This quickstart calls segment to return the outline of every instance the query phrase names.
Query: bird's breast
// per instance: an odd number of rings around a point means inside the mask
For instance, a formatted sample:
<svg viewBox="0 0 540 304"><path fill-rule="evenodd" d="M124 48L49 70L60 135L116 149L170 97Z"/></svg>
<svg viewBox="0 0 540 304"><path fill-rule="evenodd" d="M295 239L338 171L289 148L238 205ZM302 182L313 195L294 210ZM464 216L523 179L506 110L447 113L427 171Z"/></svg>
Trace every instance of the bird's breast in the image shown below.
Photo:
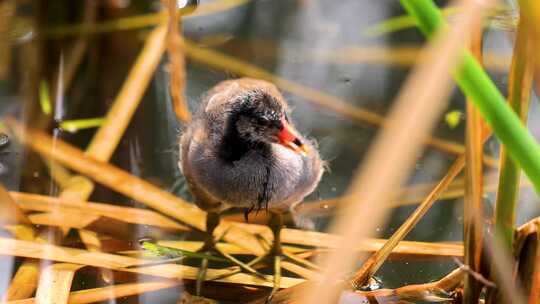
<svg viewBox="0 0 540 304"><path fill-rule="evenodd" d="M221 200L223 204L233 207L242 207L249 208L253 206L276 208L282 209L303 199L305 195L311 191L307 185L313 177L310 165L311 160L280 145L271 144L271 158L265 153L260 153L256 151L251 151L238 160L231 162L225 162L213 154L194 151L191 158L193 172L196 182L215 198Z"/></svg>

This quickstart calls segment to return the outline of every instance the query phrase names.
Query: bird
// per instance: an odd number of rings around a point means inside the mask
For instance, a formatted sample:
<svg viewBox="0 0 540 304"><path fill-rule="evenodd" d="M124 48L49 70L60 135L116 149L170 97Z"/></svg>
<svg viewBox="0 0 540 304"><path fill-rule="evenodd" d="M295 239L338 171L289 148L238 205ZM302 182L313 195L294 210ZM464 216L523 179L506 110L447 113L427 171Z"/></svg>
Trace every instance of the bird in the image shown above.
<svg viewBox="0 0 540 304"><path fill-rule="evenodd" d="M304 137L296 129L290 118L291 111L285 99L276 86L268 81L250 78L242 78L222 81L209 90L202 98L198 109L193 116L192 120L185 128L179 140L179 167L185 177L189 192L193 193L195 204L201 209L207 212L206 239L202 249L209 250L213 248L215 242L213 232L219 222L221 213L230 208L244 208L246 221L250 211L264 209L270 213L269 225L274 235L274 240L269 253L274 259L274 270L278 272L281 251L280 231L283 225L282 214L293 208L316 188L324 171L325 164L317 150L315 141ZM273 293L279 288L279 275L275 274Z"/></svg>

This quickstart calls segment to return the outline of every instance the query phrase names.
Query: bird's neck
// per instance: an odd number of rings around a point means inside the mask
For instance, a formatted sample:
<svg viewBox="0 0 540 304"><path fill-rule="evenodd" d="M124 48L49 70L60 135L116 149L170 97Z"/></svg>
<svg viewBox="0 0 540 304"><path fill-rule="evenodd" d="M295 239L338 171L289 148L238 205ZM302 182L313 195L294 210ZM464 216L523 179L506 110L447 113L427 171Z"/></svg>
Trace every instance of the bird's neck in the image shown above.
<svg viewBox="0 0 540 304"><path fill-rule="evenodd" d="M218 149L220 158L226 162L230 162L237 161L243 158L249 152L254 150L266 156L271 157L271 149L270 144L265 142L259 141L254 141L240 136L235 124L231 124L226 128Z"/></svg>

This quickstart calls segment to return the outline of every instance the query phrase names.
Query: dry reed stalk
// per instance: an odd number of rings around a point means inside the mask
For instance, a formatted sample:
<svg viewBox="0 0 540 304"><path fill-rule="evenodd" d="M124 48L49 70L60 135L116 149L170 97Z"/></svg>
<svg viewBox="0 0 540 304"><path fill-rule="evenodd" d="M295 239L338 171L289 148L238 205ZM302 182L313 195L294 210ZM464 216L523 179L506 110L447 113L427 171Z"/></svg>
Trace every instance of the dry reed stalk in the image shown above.
<svg viewBox="0 0 540 304"><path fill-rule="evenodd" d="M86 153L102 160L106 161L110 158L142 97L155 69L161 59L164 49L166 27L163 25L156 28L147 39L144 46L128 76L106 117L106 121L93 138ZM67 299L70 289L65 285L73 276L78 267L73 267L69 269L65 268L61 272L51 268L51 276L44 276L45 280L40 280L39 289L44 290L53 290L53 292L41 293L37 296L38 301L53 303L64 303L58 301ZM76 199L83 201L87 199L93 190L93 183L85 177L75 176L70 179L68 187L63 189L59 197ZM80 236L88 249L98 251L102 250L100 240L94 232L86 230L79 230ZM64 236L69 229L63 229ZM103 273L108 277L111 273Z"/></svg>
<svg viewBox="0 0 540 304"><path fill-rule="evenodd" d="M165 214L202 231L206 229L206 213L195 206L153 185L114 166L85 155L78 149L60 140L54 141L54 150L52 141L49 136L39 131L25 128L13 119L7 119L5 122L23 142L40 154L55 160L73 170L90 177L95 181L131 198L147 205ZM259 256L266 254L265 250L255 236L239 228L232 222L222 221L215 231L215 235L224 235L224 240L238 245Z"/></svg>
<svg viewBox="0 0 540 304"><path fill-rule="evenodd" d="M397 207L409 205L415 205L423 202L430 193L439 183L426 182L402 188L391 202L391 207ZM341 198L335 198L318 201L304 203L297 207L296 211L300 214L310 216L308 217L326 216L336 211ZM464 196L464 184L462 179L456 178L445 188L447 189L438 195L438 200L445 200L458 198ZM496 182L497 178L493 173L485 177L489 182L484 185L484 192L492 192L496 190L497 186ZM252 219L250 216L250 222L262 222L266 219L265 215L261 213ZM240 221L242 214L232 214L225 217L226 219ZM529 182L521 184L523 187L531 186Z"/></svg>
<svg viewBox="0 0 540 304"><path fill-rule="evenodd" d="M520 227L516 229L514 247L514 253L517 258L518 256L518 263L516 271L516 276L523 284L529 292L529 299L528 303L540 303L540 237L540 218L537 217L520 226Z"/></svg>
<svg viewBox="0 0 540 304"><path fill-rule="evenodd" d="M350 45L331 50L318 50L314 51L303 49L301 51L303 55L293 59L295 63L311 64L315 62L320 63L343 65L360 64L381 66L386 65L408 68L416 63L421 48L417 45L407 44L388 46L374 45ZM249 40L235 39L235 43L223 45L225 41L230 39L230 35L217 34L203 37L195 41L200 45L208 47L219 47L229 54L234 54L241 58L243 57L242 50L248 47L262 59L275 60L279 55L279 45L274 41L250 38ZM503 54L495 52L486 52L484 61L486 69L499 73L506 73L510 64L510 58L507 54ZM291 60L291 58L283 57L278 58L283 61ZM301 45L296 46L299 53Z"/></svg>
<svg viewBox="0 0 540 304"><path fill-rule="evenodd" d="M140 209L136 208L118 206L113 204L86 202L76 201L68 199L18 192L11 192L10 194L18 205L24 210L47 212L71 212L80 214L83 213L88 216L102 217L107 217L133 224L156 226L161 228L180 231L188 230L189 228L179 223L151 210Z"/></svg>
<svg viewBox="0 0 540 304"><path fill-rule="evenodd" d="M28 297L28 295L32 295L36 289L38 283L36 278L39 276L39 270L40 260L28 259L17 269L18 276L14 278L3 295L0 298L0 302L19 299L23 299ZM6 226L5 229L9 231L17 238L23 240L34 240L35 236L35 232L30 229L23 229L29 227L18 225L16 226Z"/></svg>
<svg viewBox="0 0 540 304"><path fill-rule="evenodd" d="M105 122L99 129L90 143L86 153L103 161L109 160L132 117L135 110L140 102L148 84L165 50L166 25L162 25L154 29L147 39L127 77L105 118ZM75 176L85 184L92 185L88 188L83 188L76 184L71 185L63 190L59 197L77 199L83 201L87 199L93 190L93 183L86 178ZM44 286L43 289L59 290L52 294L44 294L51 297L46 301L53 303L59 303L56 299L66 299L70 288L59 288L49 284L62 284L61 280L47 280L39 282L51 286ZM83 229L78 232L88 250L101 251L101 242L95 232ZM113 274L104 272L104 276L109 277ZM60 276L68 276L64 271ZM72 277L77 269L73 268ZM69 230L64 229L64 233Z"/></svg>
<svg viewBox="0 0 540 304"><path fill-rule="evenodd" d="M86 151L86 155L90 155L95 159L103 161L108 161L112 155L130 121L133 114L136 109L153 74L165 50L166 37L167 29L166 25L161 25L154 29L147 39L145 45L131 69L111 108L109 109L105 118L105 122L99 129L92 139Z"/></svg>
<svg viewBox="0 0 540 304"><path fill-rule="evenodd" d="M520 118L526 125L534 75L534 68L535 56L534 41L531 36L531 31L526 22L525 18L520 18L515 39L512 61L509 74L508 89L508 103ZM496 196L496 205L493 220L495 224L495 238L499 239L504 246L506 250L513 250L515 241L515 225L519 192L519 186L522 182L521 176L521 169L509 155L507 147L503 145L500 150L500 166L499 185ZM490 289L486 298L486 303L490 304L499 302L503 299L500 290ZM496 283L500 284L499 278L492 274L491 277ZM520 16L526 14L524 10L520 10ZM491 263L491 269L498 266Z"/></svg>
<svg viewBox="0 0 540 304"><path fill-rule="evenodd" d="M160 25L149 35L143 47L118 94L114 101L105 118L105 122L98 130L92 139L86 151L86 154L102 161L108 161L111 157L126 129L136 109L139 104L156 68L160 61L165 49L166 25ZM92 187L86 191L76 186L67 188L61 193L60 197L66 197L78 199L82 201L87 200L93 189L93 183ZM90 250L100 250L99 240L95 234L89 231L81 230L79 233L81 238Z"/></svg>
<svg viewBox="0 0 540 304"><path fill-rule="evenodd" d="M437 281L423 284L408 285L394 289L382 289L371 291L361 291L347 292L343 297L355 303L413 303L410 301L419 302L441 302L447 300L451 297L454 290L461 285L465 272L462 268L457 268L446 276ZM279 304L297 304L304 303L293 297L293 293L291 292L294 288L283 290L272 299L272 303ZM253 304L260 304L265 303L266 299L259 299L248 303Z"/></svg>
<svg viewBox="0 0 540 304"><path fill-rule="evenodd" d="M378 64L389 64L402 67L411 67L416 61L421 48L410 45L403 46L395 46L390 48L375 46L353 46L329 52L325 51L317 54L313 54L311 60L323 61L331 63L346 64L359 64L363 63ZM485 55L485 65L487 69L497 72L506 72L510 63L510 57L490 52Z"/></svg>
<svg viewBox="0 0 540 304"><path fill-rule="evenodd" d="M113 238L122 243L127 244L137 232L139 224L131 224L112 218L104 216L103 217L91 215L86 215L81 212L61 211L63 212L29 214L29 218L34 225L57 227L61 229L78 229L83 231L88 235L95 236L91 239L85 239L85 245L89 247L103 249L101 244L102 236L108 236ZM156 237L162 235L167 232L178 232L178 229L163 229L153 226L149 226L145 231L147 235Z"/></svg>
<svg viewBox="0 0 540 304"><path fill-rule="evenodd" d="M136 295L144 293L151 292L174 287L182 283L178 281L173 281L159 280L161 281L156 281L133 283L129 283L97 288L83 290L70 293L67 303L72 304L83 304L99 302L108 300ZM7 302L4 304L33 304L37 303L35 298L31 298L27 299Z"/></svg>
<svg viewBox="0 0 540 304"><path fill-rule="evenodd" d="M14 277L11 282L3 297L4 301L23 299L30 297L35 291L37 287L38 283L37 277L38 279L40 272L40 261L36 259L25 259L23 264L20 265L17 270L17 276Z"/></svg>
<svg viewBox="0 0 540 304"><path fill-rule="evenodd" d="M8 0L0 3L0 70L0 80L4 81L7 80L10 74L11 60L12 60L11 45L13 26L13 17L15 16L16 8L16 1Z"/></svg>
<svg viewBox="0 0 540 304"><path fill-rule="evenodd" d="M398 254L407 255L423 256L428 258L433 257L462 257L463 253L463 245L455 243L433 243L423 242L403 241L397 246L393 252ZM342 237L338 235L314 231L309 231L296 229L282 228L281 237L282 242L289 244L336 249L342 241ZM358 242L356 250L364 252L372 252L378 250L388 240L384 239L367 238ZM242 229L251 233L259 235L268 241L274 239L271 233L265 226L243 223L234 224Z"/></svg>
<svg viewBox="0 0 540 304"><path fill-rule="evenodd" d="M34 240L37 233L30 221L15 202L5 188L0 184L0 223L3 225L9 225L8 230L12 232L17 238L25 240ZM37 281L36 279L39 274L39 263L35 260L29 260L28 263L22 265L18 270L19 276L14 278L1 299L4 301L16 299L25 298L31 295L37 285Z"/></svg>
<svg viewBox="0 0 540 304"><path fill-rule="evenodd" d="M516 270L515 277L522 282L524 286L529 292L528 304L540 303L540 218L537 217L529 221L516 229L514 248L514 254L518 259L518 264Z"/></svg>
<svg viewBox="0 0 540 304"><path fill-rule="evenodd" d="M398 229L383 246L367 259L356 273L351 281L351 285L358 289L366 284L369 279L373 276L394 249L406 236L410 232L436 201L438 197L450 183L462 170L465 162L465 156L460 156L451 166L444 177L440 182L417 208Z"/></svg>
<svg viewBox="0 0 540 304"><path fill-rule="evenodd" d="M536 222L537 229L536 232L536 249L534 263L534 267L532 275L532 281L530 289L529 299L528 304L540 304L540 235L539 222Z"/></svg>
<svg viewBox="0 0 540 304"><path fill-rule="evenodd" d="M422 203L434 188L437 187L438 183L427 182L417 184L402 188L391 202L390 207L397 207ZM295 211L304 216L311 217L328 216L334 212L339 211L335 210L342 198L340 197L321 200L303 203L298 206ZM438 201L443 200L456 199L464 196L465 191L464 186L464 180L461 178L455 178L453 182L438 196ZM483 192L487 193L496 191L498 186L498 174L490 173L484 176L484 185ZM260 214L250 215L250 223L261 224L267 222L269 217L264 213L258 213ZM233 213L223 216L223 218L232 221L243 222L244 218L243 213ZM522 188L529 188L532 186L529 180L522 180L520 184ZM285 220L292 220L291 214L287 214Z"/></svg>
<svg viewBox="0 0 540 304"><path fill-rule="evenodd" d="M375 299L382 303L388 303L404 301L407 303L416 302L439 302L451 300L455 289L461 285L466 272L460 268L457 268L446 276L439 280L438 281L422 284L409 285L394 289L381 289L373 291L357 291L353 293L365 299Z"/></svg>
<svg viewBox="0 0 540 304"><path fill-rule="evenodd" d="M87 229L96 232L112 235L119 237L129 235L124 231L130 229L123 226L119 219L115 218L103 217L107 220L101 220L96 216L91 214L85 215L80 212L66 211L65 213L63 211L56 213L46 213L32 214L29 217L33 224L47 226L53 226L68 227L78 229ZM461 244L443 243L433 243L402 241L390 252L394 258L409 258L424 259L462 257L462 248ZM339 237L318 232L314 232L292 229L284 229L281 242L297 245L317 247L330 249L334 248L339 241ZM357 250L361 252L371 252L380 250L387 240L381 239L367 239L358 246ZM195 251L201 247L202 243L197 242L160 241L167 246L176 247L191 251ZM266 227L251 224L242 227L247 230L262 236L266 239L272 239L272 235L265 230ZM232 244L222 243L233 248L226 247L222 250L230 254L251 254L251 252L245 249ZM137 224L151 225L165 229L170 230L169 226L163 227L157 222L146 222L142 221ZM285 251L295 253L305 251L297 248L284 246ZM178 230L177 227L172 230Z"/></svg>
<svg viewBox="0 0 540 304"><path fill-rule="evenodd" d="M41 262L34 267L40 267L39 274L39 278L28 278L31 282L37 279L36 302L39 304L60 304L67 303L67 299L71 288L71 284L76 271L81 268L81 265L73 264L50 264ZM32 261L27 258L22 264L32 265ZM52 238L47 238L48 242ZM17 271L16 275L20 273ZM12 280L15 281L16 277Z"/></svg>
<svg viewBox="0 0 540 304"><path fill-rule="evenodd" d="M483 146L482 133L484 128L482 119L478 110L476 110L472 100L468 98L466 105L467 113L466 148L465 159L466 163L465 172L464 220L464 263L473 271L477 273L482 273L481 267L482 263L484 211L483 188L483 169L482 165L483 155ZM482 284L478 281L470 274L465 276L463 296L464 303L469 304L477 303L479 299ZM471 52L478 62L482 63L482 53L483 25L480 18L471 30Z"/></svg>
<svg viewBox="0 0 540 304"><path fill-rule="evenodd" d="M30 220L34 225L49 226L57 227L61 228L66 231L73 228L76 229L82 229L89 225L100 217L89 215L82 213L56 211L52 213L33 213L28 216Z"/></svg>
<svg viewBox="0 0 540 304"><path fill-rule="evenodd" d="M61 190L59 197L63 199L66 199L78 201L82 201L86 198L90 196L94 189L94 185L92 181L84 176L76 175L72 175L66 183L66 187ZM67 234L66 230L63 234Z"/></svg>
<svg viewBox="0 0 540 304"><path fill-rule="evenodd" d="M355 240L364 238L383 220L388 212L386 205L390 198L389 189L396 189L405 179L421 149L421 145L435 124L438 117L445 107L451 86L449 73L457 62L464 35L473 21L479 14L483 6L475 1L466 1L463 5L463 13L460 19L446 34L433 42L423 51L418 64L400 92L384 128L370 150L360 172L351 182L349 193L352 197L360 197L370 204L354 204L349 200L344 204L345 211L331 226L331 232L344 236L337 249L321 261L324 279L319 283L302 290L299 295L301 303L335 303L344 285L338 282L343 274L351 268L356 257L354 250ZM382 168L379 164L386 164Z"/></svg>
<svg viewBox="0 0 540 304"><path fill-rule="evenodd" d="M168 16L166 12L153 13L115 19L93 24L87 24L65 25L44 29L42 33L48 38L53 39L59 39L74 35L86 35L125 30L133 30L155 25L167 21ZM218 13L233 9L248 4L252 0L221 0L208 3L203 3L197 6L197 8L187 16L182 16L182 19L190 19Z"/></svg>
<svg viewBox="0 0 540 304"><path fill-rule="evenodd" d="M0 225L25 225L30 226L31 224L30 220L26 216L19 206L13 199L8 191L4 187L1 183L0 185Z"/></svg>
<svg viewBox="0 0 540 304"><path fill-rule="evenodd" d="M173 108L178 120L187 124L191 119L191 114L189 110L187 101L184 95L186 83L186 74L184 52L184 40L181 34L181 22L179 22L179 13L176 7L176 1L170 0L168 2L168 14L169 12L167 39L167 47L170 63L169 71L170 75L170 91L173 103Z"/></svg>
<svg viewBox="0 0 540 304"><path fill-rule="evenodd" d="M529 37L532 39L534 46L533 48L538 58L538 51L540 48L540 11L540 5L537 1L523 0L519 0L520 8L520 15L524 22L523 23L530 32L531 36ZM534 66L536 71L536 75L540 75L540 60L535 60ZM536 87L540 89L540 79L536 76Z"/></svg>
<svg viewBox="0 0 540 304"><path fill-rule="evenodd" d="M537 232L540 228L540 217L537 217L527 222L516 228L515 238L516 240L514 245L517 251L521 250L522 243L526 237Z"/></svg>
<svg viewBox="0 0 540 304"><path fill-rule="evenodd" d="M69 168L87 176L100 183L118 192L143 203L163 213L173 217L204 232L206 214L195 206L169 193L110 164L95 159L85 154L78 149L57 139L53 150L50 136L36 130L26 129L14 120L5 121L27 145L39 153L51 158ZM263 254L264 250L260 246L258 241L253 238L252 240L246 239L246 235L233 227L228 222L224 222L220 231L231 226L226 238L234 240L241 246ZM24 139L20 134L25 134Z"/></svg>
<svg viewBox="0 0 540 304"><path fill-rule="evenodd" d="M455 160L448 170L447 174L443 178L424 199L424 200L392 236L387 243L371 256L362 266L359 271L357 271L352 280L352 285L358 288L364 285L371 276L379 269L382 264L388 257L392 250L399 244L431 207L439 197L462 170L465 164L466 155L462 155ZM491 134L491 132L485 134L481 144L489 138Z"/></svg>
<svg viewBox="0 0 540 304"><path fill-rule="evenodd" d="M176 264L166 264L154 266L134 268L125 268L131 266L142 265L148 262L147 260L105 253L38 243L5 238L0 238L0 254L4 255L17 256L66 263L83 265L148 275L171 279L182 279L195 280L197 276L198 268L194 267ZM272 287L272 282L271 275L263 279L243 273L239 273L216 280L218 282L246 285L261 286ZM291 287L304 281L303 279L284 277L282 279L282 287L285 288ZM231 268L223 269L208 269L208 277L216 277L231 273Z"/></svg>
<svg viewBox="0 0 540 304"><path fill-rule="evenodd" d="M147 260L143 260L120 256L50 245L41 245L30 242L24 242L0 238L0 253L5 254L16 254L22 256L29 256L37 258L51 259L60 262L79 263L78 267L91 262L94 267L107 267L121 271L131 271L137 273L155 275L170 278L177 278L184 273L184 279L193 279L196 274L196 268L177 265L162 265L158 267L146 267L151 269L138 268L125 270L123 267L130 265L147 263ZM124 296L141 293L145 289L156 290L168 288L181 283L177 281L166 281L153 284L143 283L127 284L94 289L74 292L70 293L69 303L85 303L119 297L119 291ZM361 295L369 297L393 297L397 295L401 297L419 297L414 294L420 295L439 290L450 291L456 282L461 281L454 278L460 274L455 272L439 281L426 284L407 286L392 291L388 290L382 290L360 293ZM227 283L244 284L244 280L248 275L239 275L220 280ZM272 283L259 280L250 280L250 284L257 286L268 286ZM10 304L36 303L34 298L5 303ZM285 278L286 282L284 287L299 283L302 280ZM220 274L224 271L209 269L210 274ZM48 250L42 247L53 247Z"/></svg>
<svg viewBox="0 0 540 304"><path fill-rule="evenodd" d="M92 303L132 296L148 292L156 291L173 287L180 285L181 283L177 281L164 281L155 281L135 283L129 283L110 286L76 291L70 293L67 303L72 304L83 304ZM34 298L27 299L7 302L4 304L36 304L36 299Z"/></svg>
<svg viewBox="0 0 540 304"><path fill-rule="evenodd" d="M525 125L527 122L529 105L531 97L533 80L534 76L535 51L530 29L521 17L518 27L509 77L508 86L508 102ZM501 237L508 248L512 248L514 234L516 213L519 190L515 183L522 183L520 176L521 171L517 164L508 156L508 152L506 146L501 146L500 157L500 167L501 171L499 181L499 187L497 194L495 216L494 220L498 228L497 234ZM520 10L520 16L526 13Z"/></svg>
<svg viewBox="0 0 540 304"><path fill-rule="evenodd" d="M498 292L500 292L503 303L525 304L524 291L520 282L515 279L515 265L513 257L513 253L509 252L507 248L503 246L502 242L497 238L492 238L485 243L485 251L488 255L488 259L492 261L493 268L490 269L492 275L497 278L497 282Z"/></svg>
<svg viewBox="0 0 540 304"><path fill-rule="evenodd" d="M538 290L539 286L538 281L538 255L540 251L540 218L537 217L529 221L516 229L515 237L513 247L514 256L517 258L517 266L512 276L522 283L525 291L529 293L528 303L534 303L539 300ZM496 298L492 296L489 300L495 303Z"/></svg>
<svg viewBox="0 0 540 304"><path fill-rule="evenodd" d="M71 173L63 167L54 161L50 160L44 160L45 165L49 168L48 169L51 179L61 188L67 188L69 184L69 182L72 177Z"/></svg>
<svg viewBox="0 0 540 304"><path fill-rule="evenodd" d="M111 204L87 202L84 203L67 199L17 192L10 192L13 199L23 210L47 212L54 210L61 212L85 213L88 217L99 216L108 217L129 223L135 224L156 226L164 229L181 230L188 228L154 211L118 206ZM400 243L392 253L400 255L419 255L427 257L446 257L461 256L462 246L457 244L410 242L406 241ZM338 242L338 237L324 233L284 228L282 234L283 243L325 248L334 248ZM273 236L264 226L241 223L240 227L254 234L259 234L270 240ZM360 245L358 249L364 251L374 251L381 247L385 240L379 239L370 239ZM77 227L86 220L75 217ZM250 253L245 249L239 249L243 255ZM177 241L163 242L169 244L175 244ZM240 248L232 244L222 244ZM198 244L197 241L191 244Z"/></svg>
<svg viewBox="0 0 540 304"><path fill-rule="evenodd" d="M47 266L42 269L36 294L36 304L53 304L68 303L69 291L76 271L85 266L84 265L64 263L58 263ZM68 293L58 292L56 289L64 290L68 290ZM55 282L52 284L42 284L42 282ZM55 287L53 289L49 287Z"/></svg>
<svg viewBox="0 0 540 304"><path fill-rule="evenodd" d="M282 90L290 92L303 98L317 106L324 108L348 118L356 122L379 126L387 125L383 116L379 114L353 106L341 99L323 92L277 76L265 70L253 65L210 49L199 47L189 40L185 40L185 54L191 59L213 67L237 74L266 80L274 83ZM424 139L428 145L441 151L456 155L459 155L465 152L463 145L428 136ZM496 166L497 162L494 158L487 156L485 161L492 166Z"/></svg>
<svg viewBox="0 0 540 304"><path fill-rule="evenodd" d="M42 72L42 60L41 43L39 39L32 39L29 43L25 43L20 47L20 51L17 55L18 61L25 73L23 79L28 89L24 90L23 96L26 102L23 112L23 116L30 120L37 128L42 127L47 124L49 119L40 113L37 92L38 85ZM32 295L37 285L37 280L39 273L39 262L34 260L26 260L17 270L16 274L12 279L3 298L9 300L13 299L26 298ZM19 16L20 21L27 23L30 28L38 28L37 14L32 14L28 16L24 15ZM45 242L46 240L32 232L31 235L36 241ZM35 9L32 3L29 8Z"/></svg>
<svg viewBox="0 0 540 304"><path fill-rule="evenodd" d="M165 26L160 26L154 30L148 38L142 51L129 74L114 103L112 108L109 112L105 123L96 134L91 142L87 153L101 159L108 160L112 154L130 119L143 94L146 87L164 51L164 41L166 30ZM75 176L70 179L69 184L63 190L59 197L77 199L83 201L87 199L93 190L93 183L84 177L79 176ZM66 289L64 285L57 287L53 284L62 284L62 280L40 280L40 288L44 290L52 290L55 292L49 293L41 293L37 300L46 302L53 303L58 299L66 299L70 289ZM94 232L80 229L79 233L82 240L89 249L99 251L101 246L99 239ZM63 274L58 274L65 277L68 270L65 270ZM111 132L119 132L114 136L110 136ZM67 230L63 230L64 235L67 234Z"/></svg>
<svg viewBox="0 0 540 304"><path fill-rule="evenodd" d="M405 188L401 195L405 197L396 201L394 205L395 207L415 204L423 200L429 192L423 189ZM452 183L445 192L442 193L439 198L442 200L459 198L464 196L465 191L464 186L463 179L456 179L457 183ZM498 184L498 174L494 173L489 173L483 176L483 192L493 192L497 190ZM531 188L532 184L529 180L522 180L520 184L520 188ZM423 187L426 186L433 188L436 184L430 183L420 185Z"/></svg>

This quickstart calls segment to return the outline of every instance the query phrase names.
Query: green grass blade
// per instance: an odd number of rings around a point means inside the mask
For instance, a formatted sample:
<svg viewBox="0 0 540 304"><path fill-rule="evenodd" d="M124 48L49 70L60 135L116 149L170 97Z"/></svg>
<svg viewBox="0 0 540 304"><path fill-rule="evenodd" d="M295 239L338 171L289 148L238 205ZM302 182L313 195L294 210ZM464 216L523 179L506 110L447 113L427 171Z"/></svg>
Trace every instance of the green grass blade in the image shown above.
<svg viewBox="0 0 540 304"><path fill-rule="evenodd" d="M50 97L49 85L48 85L47 81L43 80L40 82L39 91L39 99L40 105L42 112L46 115L50 115L52 110L52 105Z"/></svg>
<svg viewBox="0 0 540 304"><path fill-rule="evenodd" d="M370 37L379 36L411 28L418 26L416 20L412 16L406 15L401 16L393 17L378 23L365 29L364 34L365 35ZM450 7L442 10L444 17L450 16L458 12L458 9L454 7Z"/></svg>
<svg viewBox="0 0 540 304"><path fill-rule="evenodd" d="M363 34L368 37L373 37L380 36L407 29L418 26L415 18L409 15L403 15L390 18L368 27L364 30ZM509 7L504 5L500 5L493 9L489 10L485 27L487 27L502 30L513 30L516 28L519 18L515 15L513 10ZM447 7L441 10L443 16L447 18L455 15L459 13L459 7Z"/></svg>
<svg viewBox="0 0 540 304"><path fill-rule="evenodd" d="M465 48L462 52L462 57L456 69L453 73L456 80L462 91L472 100L484 119L490 126L498 138L507 149L509 154L522 168L533 184L537 194L540 194L540 147L516 114L512 110L502 95L483 69ZM401 3L408 13L415 18L421 31L430 39L434 37L436 32L447 26L439 9L431 0L401 0Z"/></svg>
<svg viewBox="0 0 540 304"><path fill-rule="evenodd" d="M222 262L228 262L228 260L208 254L198 253L184 250L165 246L159 245L155 243L151 242L146 242L142 242L141 247L145 250L157 256L168 258L175 258L184 256L192 258L205 259L213 261Z"/></svg>
<svg viewBox="0 0 540 304"><path fill-rule="evenodd" d="M98 127L102 125L106 119L101 117L101 118L78 119L76 120L66 120L61 122L60 125L61 128L71 133L75 133L80 130L85 129Z"/></svg>

